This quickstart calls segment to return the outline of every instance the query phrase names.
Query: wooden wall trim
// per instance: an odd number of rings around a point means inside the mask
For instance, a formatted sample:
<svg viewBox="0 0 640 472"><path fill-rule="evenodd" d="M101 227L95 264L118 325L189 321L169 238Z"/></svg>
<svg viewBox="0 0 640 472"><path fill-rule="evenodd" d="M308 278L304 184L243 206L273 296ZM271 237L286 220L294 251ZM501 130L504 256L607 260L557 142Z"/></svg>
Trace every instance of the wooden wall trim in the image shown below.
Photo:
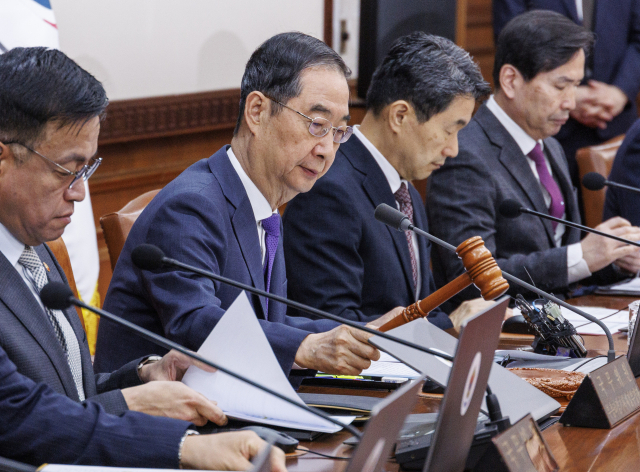
<svg viewBox="0 0 640 472"><path fill-rule="evenodd" d="M323 31L324 41L329 47L333 47L333 0L324 0L324 20Z"/></svg>
<svg viewBox="0 0 640 472"><path fill-rule="evenodd" d="M101 126L99 145L133 141L224 129L234 129L239 110L240 90L234 89L216 91L116 101L111 102L107 108L106 117Z"/></svg>

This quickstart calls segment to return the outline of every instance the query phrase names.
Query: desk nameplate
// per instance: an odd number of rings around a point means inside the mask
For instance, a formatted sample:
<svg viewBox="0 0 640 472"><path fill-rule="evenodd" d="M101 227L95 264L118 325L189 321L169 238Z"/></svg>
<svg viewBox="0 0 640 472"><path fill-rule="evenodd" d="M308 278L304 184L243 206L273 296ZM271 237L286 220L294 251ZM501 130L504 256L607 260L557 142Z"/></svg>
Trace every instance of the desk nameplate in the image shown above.
<svg viewBox="0 0 640 472"><path fill-rule="evenodd" d="M640 409L640 391L625 355L593 371L587 375L561 417L559 422L566 426L574 426L610 429L636 412Z"/></svg>
<svg viewBox="0 0 640 472"><path fill-rule="evenodd" d="M558 464L549 449L536 423L529 414L502 433L492 438L492 442L474 470L476 472L555 472L559 470Z"/></svg>

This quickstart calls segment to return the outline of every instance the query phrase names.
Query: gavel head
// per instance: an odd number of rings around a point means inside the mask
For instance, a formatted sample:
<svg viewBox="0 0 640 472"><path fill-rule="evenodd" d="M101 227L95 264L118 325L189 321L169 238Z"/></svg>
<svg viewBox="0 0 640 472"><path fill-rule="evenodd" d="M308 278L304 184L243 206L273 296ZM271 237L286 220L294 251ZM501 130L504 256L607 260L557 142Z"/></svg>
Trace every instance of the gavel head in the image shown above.
<svg viewBox="0 0 640 472"><path fill-rule="evenodd" d="M473 283L481 292L483 299L488 300L492 300L503 294L508 290L509 286L508 282L502 277L502 273L498 265L489 250L485 247L484 242L481 237L475 236L464 241L457 247L456 252L462 261L465 268Z"/></svg>

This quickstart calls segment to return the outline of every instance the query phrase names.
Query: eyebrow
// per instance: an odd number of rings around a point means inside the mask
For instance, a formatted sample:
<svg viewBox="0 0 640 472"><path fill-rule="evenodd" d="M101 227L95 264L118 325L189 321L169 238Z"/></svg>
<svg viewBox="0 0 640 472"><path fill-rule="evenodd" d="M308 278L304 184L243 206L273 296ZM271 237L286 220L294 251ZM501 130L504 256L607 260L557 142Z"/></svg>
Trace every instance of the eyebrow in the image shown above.
<svg viewBox="0 0 640 472"><path fill-rule="evenodd" d="M58 162L59 165L62 165L67 164L71 162L84 163L85 161L85 157L81 155L77 154L74 153ZM98 152L97 150L88 160L89 161L97 156Z"/></svg>
<svg viewBox="0 0 640 472"><path fill-rule="evenodd" d="M312 112L316 112L325 113L330 115L331 111L327 108L321 104L317 104L310 108L311 113ZM350 114L349 114L342 116L342 120L346 121L346 122L350 121L351 117Z"/></svg>

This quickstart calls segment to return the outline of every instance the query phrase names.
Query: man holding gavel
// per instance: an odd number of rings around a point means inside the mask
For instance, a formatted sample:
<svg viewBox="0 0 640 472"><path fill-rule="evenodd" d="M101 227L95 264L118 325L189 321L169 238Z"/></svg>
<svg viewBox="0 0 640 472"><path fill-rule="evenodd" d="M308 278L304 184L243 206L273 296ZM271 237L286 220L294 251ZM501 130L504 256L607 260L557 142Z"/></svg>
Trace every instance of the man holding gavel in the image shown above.
<svg viewBox="0 0 640 472"><path fill-rule="evenodd" d="M470 120L476 101L491 92L477 66L466 52L447 39L422 33L414 33L397 40L374 75L367 96L367 113L359 127L355 127L354 136L340 147L334 165L310 192L296 196L288 205L284 215L285 253L288 274L300 274L289 278L288 289L291 298L353 320L370 321L398 306L407 306L433 292L435 288L430 269L428 243L409 232L405 234L390 228L375 220L373 214L377 205L385 203L407 214L419 228L428 229L425 207L411 181L425 179L449 157L455 157L458 151L457 134ZM451 313L454 324L487 303L480 299L463 305ZM428 316L431 322L442 328L452 327L451 321L443 311L436 309Z"/></svg>

